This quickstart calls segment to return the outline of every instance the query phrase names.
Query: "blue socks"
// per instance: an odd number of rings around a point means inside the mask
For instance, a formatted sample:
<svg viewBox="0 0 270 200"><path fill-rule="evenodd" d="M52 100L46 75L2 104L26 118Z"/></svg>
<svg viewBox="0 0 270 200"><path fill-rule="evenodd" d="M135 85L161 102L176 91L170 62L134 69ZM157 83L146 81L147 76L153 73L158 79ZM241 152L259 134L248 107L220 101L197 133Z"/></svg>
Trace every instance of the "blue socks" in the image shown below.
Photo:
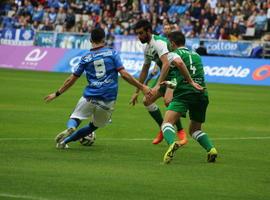
<svg viewBox="0 0 270 200"><path fill-rule="evenodd" d="M70 118L67 123L67 127L68 129L72 128L76 128L80 125L81 121L81 120L73 118Z"/></svg>
<svg viewBox="0 0 270 200"><path fill-rule="evenodd" d="M79 139L84 137L96 130L99 127L96 127L92 124L94 123L89 123L91 124L87 125L84 127L75 132L71 135L68 137L64 139L64 143L68 143L72 141L76 141L79 140Z"/></svg>

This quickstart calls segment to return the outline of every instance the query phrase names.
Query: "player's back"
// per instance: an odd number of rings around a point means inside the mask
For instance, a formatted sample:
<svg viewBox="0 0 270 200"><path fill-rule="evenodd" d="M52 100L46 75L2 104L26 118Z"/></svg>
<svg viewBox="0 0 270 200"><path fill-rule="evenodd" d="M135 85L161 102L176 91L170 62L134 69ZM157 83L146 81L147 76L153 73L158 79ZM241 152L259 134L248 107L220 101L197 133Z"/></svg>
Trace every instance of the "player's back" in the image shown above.
<svg viewBox="0 0 270 200"><path fill-rule="evenodd" d="M86 72L86 76L88 83L84 91L84 97L93 97L98 99L107 100L115 100L117 95L118 87L118 70L123 66L119 56L117 52L111 48L105 47L100 47L102 48L91 49L81 60L79 67L77 71L82 71L82 70Z"/></svg>
<svg viewBox="0 0 270 200"><path fill-rule="evenodd" d="M185 47L177 48L174 52L178 54L181 58L185 64L193 80L202 86L205 87L205 83L204 72L202 61L200 56L196 52L192 51ZM201 93L190 85L184 78L181 73L177 69L177 83L176 90L179 94L177 95L182 95L190 93Z"/></svg>
<svg viewBox="0 0 270 200"><path fill-rule="evenodd" d="M197 53L188 49L189 48L183 47L175 50L175 51L181 58L185 64L190 73L191 77L194 78L204 77L204 73L203 66L200 55Z"/></svg>

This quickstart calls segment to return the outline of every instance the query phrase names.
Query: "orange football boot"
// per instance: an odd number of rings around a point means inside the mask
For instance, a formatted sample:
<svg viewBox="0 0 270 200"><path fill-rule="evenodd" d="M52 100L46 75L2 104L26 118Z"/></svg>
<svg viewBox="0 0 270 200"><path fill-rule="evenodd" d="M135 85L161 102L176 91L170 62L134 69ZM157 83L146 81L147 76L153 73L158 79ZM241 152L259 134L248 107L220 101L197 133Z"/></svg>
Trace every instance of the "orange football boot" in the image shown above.
<svg viewBox="0 0 270 200"><path fill-rule="evenodd" d="M159 132L152 142L152 144L156 144L155 145L160 143L161 141L162 143L163 138L163 134L161 130Z"/></svg>
<svg viewBox="0 0 270 200"><path fill-rule="evenodd" d="M182 129L178 131L177 134L178 137L180 141L178 142L182 145L183 145L187 144L188 140L187 139L187 135L185 131L183 130L185 129Z"/></svg>

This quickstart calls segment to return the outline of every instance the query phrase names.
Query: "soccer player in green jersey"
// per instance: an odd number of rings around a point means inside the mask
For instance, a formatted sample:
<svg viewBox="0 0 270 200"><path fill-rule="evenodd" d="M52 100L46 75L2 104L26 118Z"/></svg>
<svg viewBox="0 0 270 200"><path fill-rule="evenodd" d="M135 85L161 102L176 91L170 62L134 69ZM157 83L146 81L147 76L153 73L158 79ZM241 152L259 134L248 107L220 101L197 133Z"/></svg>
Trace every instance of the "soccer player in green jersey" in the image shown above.
<svg viewBox="0 0 270 200"><path fill-rule="evenodd" d="M148 74L149 69L152 61L153 61L161 68L165 67L167 69L169 66L168 58L169 54L168 45L169 43L167 38L160 36L152 34L152 26L150 22L146 20L139 20L135 25L134 29L136 34L141 42L142 43L147 45L144 51L144 62L142 70L139 77L139 81L142 83L144 82ZM148 98L144 98L143 102L149 113L159 126L161 128L163 120L160 110L155 101L166 93L171 92L165 86L152 91L155 91L152 96ZM185 66L181 59L177 64L182 71L181 72L188 82L196 88L197 86L200 90L200 86L195 83L191 78L188 71ZM183 129L179 121L175 122L178 127L178 135L180 139L184 138L183 140L186 144L185 134L182 138ZM140 89L137 89L133 95L131 99L131 104L135 105L139 94ZM157 136L152 143L157 144L162 141L163 137L161 130ZM166 80L170 81L171 77L170 75L166 77Z"/></svg>
<svg viewBox="0 0 270 200"><path fill-rule="evenodd" d="M189 134L207 151L207 162L215 162L217 156L217 152L214 146L210 140L208 136L202 129L202 125L205 121L207 107L209 102L205 83L203 65L200 56L196 52L188 50L185 46L185 36L179 31L173 31L168 36L175 54L173 56L175 60L179 56L184 62L191 75L192 79L197 83L205 88L204 91L199 91L195 89L191 86L179 72L176 77L177 81L177 84L173 94L173 98L167 109L162 126L163 135L165 139L170 146L164 156L164 163L169 163L172 159L177 149L182 146L181 141L175 141L175 130L173 125L181 116L185 115L188 110L190 118ZM166 84L166 82L162 82L161 84ZM162 75L166 76L166 73Z"/></svg>

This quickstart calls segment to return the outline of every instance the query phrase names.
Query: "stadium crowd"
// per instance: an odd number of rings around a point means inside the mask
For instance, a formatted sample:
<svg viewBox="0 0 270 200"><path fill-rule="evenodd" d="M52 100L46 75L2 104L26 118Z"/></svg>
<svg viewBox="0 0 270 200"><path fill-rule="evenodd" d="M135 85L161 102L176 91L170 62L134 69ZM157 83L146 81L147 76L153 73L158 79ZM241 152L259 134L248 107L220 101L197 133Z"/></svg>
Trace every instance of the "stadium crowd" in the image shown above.
<svg viewBox="0 0 270 200"><path fill-rule="evenodd" d="M1 0L0 7L0 28L20 28L47 31L70 32L88 33L95 27L100 26L106 30L107 36L112 37L115 35L129 35L134 34L132 27L138 20L144 18L150 20L156 33L162 34L163 26L169 23L177 30L181 30L187 37L192 38L198 37L208 39L226 39L234 41L245 39L248 34L254 38L260 38L270 30L270 0L177 0L123 0L119 1L115 0Z"/></svg>

